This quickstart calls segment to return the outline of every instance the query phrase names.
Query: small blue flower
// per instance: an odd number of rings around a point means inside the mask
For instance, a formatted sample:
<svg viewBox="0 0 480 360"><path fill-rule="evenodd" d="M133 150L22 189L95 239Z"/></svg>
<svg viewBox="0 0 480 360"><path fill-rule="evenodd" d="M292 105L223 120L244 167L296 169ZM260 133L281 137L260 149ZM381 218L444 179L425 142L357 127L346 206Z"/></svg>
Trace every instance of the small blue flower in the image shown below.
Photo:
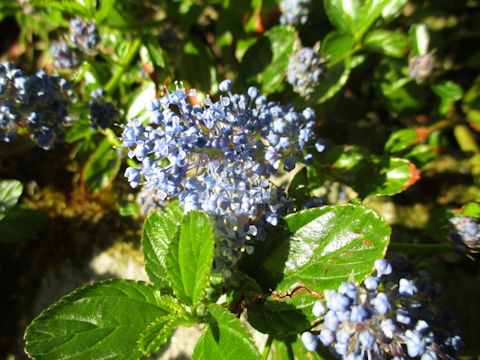
<svg viewBox="0 0 480 360"><path fill-rule="evenodd" d="M136 187L140 184L141 180L141 177L140 170L136 168L130 167L128 167L125 172L125 178L126 176L131 186L135 188Z"/></svg>
<svg viewBox="0 0 480 360"><path fill-rule="evenodd" d="M363 348L364 349L368 350L372 350L376 341L376 339L374 335L368 330L365 330L359 334L359 340Z"/></svg>
<svg viewBox="0 0 480 360"><path fill-rule="evenodd" d="M319 335L319 339L325 347L326 346L330 346L333 342L335 339L335 337L334 332L328 329L322 329Z"/></svg>
<svg viewBox="0 0 480 360"><path fill-rule="evenodd" d="M228 92L230 91L232 86L232 82L229 80L223 80L219 85L219 90L223 92Z"/></svg>
<svg viewBox="0 0 480 360"><path fill-rule="evenodd" d="M80 63L77 52L72 48L64 41L58 42L53 42L50 48L50 52L52 57L54 61L54 67L62 69L71 69L75 67Z"/></svg>
<svg viewBox="0 0 480 360"><path fill-rule="evenodd" d="M332 331L336 331L340 322L337 315L332 311L328 311L324 318L324 324L326 328Z"/></svg>
<svg viewBox="0 0 480 360"><path fill-rule="evenodd" d="M326 147L325 142L325 141L321 139L319 140L315 143L315 146L318 152L322 152L324 151Z"/></svg>
<svg viewBox="0 0 480 360"><path fill-rule="evenodd" d="M301 338L302 342L307 350L311 351L315 351L317 347L318 341L318 337L309 332L304 332L303 334L302 332Z"/></svg>
<svg viewBox="0 0 480 360"><path fill-rule="evenodd" d="M404 338L407 348L408 355L411 357L416 357L422 355L425 351L426 342L422 335L417 331L413 330L406 330L404 337Z"/></svg>
<svg viewBox="0 0 480 360"><path fill-rule="evenodd" d="M325 70L325 60L318 55L316 49L308 47L303 47L292 55L289 60L287 75L287 80L292 86L295 92L299 93L301 96L308 97L313 93L317 85L319 84L321 76Z"/></svg>
<svg viewBox="0 0 480 360"><path fill-rule="evenodd" d="M286 171L290 171L294 169L296 164L296 161L294 157L290 156L288 156L284 161L284 168Z"/></svg>
<svg viewBox="0 0 480 360"><path fill-rule="evenodd" d="M397 322L408 325L409 324L413 321L412 320L410 313L407 309L406 309L401 308L396 310L396 318Z"/></svg>
<svg viewBox="0 0 480 360"><path fill-rule="evenodd" d="M414 295L418 290L413 281L403 278L399 280L399 292L401 295L410 297Z"/></svg>
<svg viewBox="0 0 480 360"><path fill-rule="evenodd" d="M364 280L365 287L369 290L373 291L377 289L380 283L380 278L373 276L371 276Z"/></svg>
<svg viewBox="0 0 480 360"><path fill-rule="evenodd" d="M390 264L384 259L377 259L374 264L375 268L377 271L377 276L380 277L384 275L390 275L392 272L392 268Z"/></svg>
<svg viewBox="0 0 480 360"><path fill-rule="evenodd" d="M97 25L79 18L74 18L69 22L70 32L70 41L78 47L88 54L93 54L97 45L100 41L100 37L98 31Z"/></svg>
<svg viewBox="0 0 480 360"><path fill-rule="evenodd" d="M369 315L367 310L363 305L353 306L350 315L350 321L361 323L366 319L367 319Z"/></svg>
<svg viewBox="0 0 480 360"><path fill-rule="evenodd" d="M379 314L384 315L389 311L391 310L391 307L390 302L386 294L382 292L379 292L375 298L373 298L371 302L375 309Z"/></svg>
<svg viewBox="0 0 480 360"><path fill-rule="evenodd" d="M326 311L325 305L320 301L316 301L314 304L312 311L315 316L318 317L325 315Z"/></svg>
<svg viewBox="0 0 480 360"><path fill-rule="evenodd" d="M304 24L307 22L311 6L311 0L282 0L280 3L280 12L281 10L280 23L283 24L289 24L293 25Z"/></svg>
<svg viewBox="0 0 480 360"><path fill-rule="evenodd" d="M348 297L340 293L335 293L327 299L327 304L328 308L333 309L331 310L342 312L347 310L351 303L351 299Z"/></svg>
<svg viewBox="0 0 480 360"><path fill-rule="evenodd" d="M348 345L350 339L352 335L348 331L344 329L340 329L336 334L336 341L339 343Z"/></svg>

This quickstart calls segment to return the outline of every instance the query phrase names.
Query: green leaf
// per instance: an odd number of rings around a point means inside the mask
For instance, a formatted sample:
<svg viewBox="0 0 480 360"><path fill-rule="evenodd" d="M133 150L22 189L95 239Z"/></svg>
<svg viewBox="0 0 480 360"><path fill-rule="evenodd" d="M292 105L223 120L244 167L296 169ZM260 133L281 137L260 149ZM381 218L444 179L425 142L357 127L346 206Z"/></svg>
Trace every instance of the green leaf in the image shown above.
<svg viewBox="0 0 480 360"><path fill-rule="evenodd" d="M163 345L165 345L168 340L171 336L176 327L178 326L182 319L182 317L175 314L165 316L161 317L149 325L145 331L140 336L138 343L139 348L145 356L149 356L158 352Z"/></svg>
<svg viewBox="0 0 480 360"><path fill-rule="evenodd" d="M328 68L315 92L308 101L309 104L320 104L325 102L331 98L340 91L347 82L349 78L351 71L365 60L365 56L357 55L344 61L343 63L339 63L330 68Z"/></svg>
<svg viewBox="0 0 480 360"><path fill-rule="evenodd" d="M473 82L472 86L468 90L463 98L462 105L462 110L466 115L467 119L470 124L476 131L480 131L480 77L477 77Z"/></svg>
<svg viewBox="0 0 480 360"><path fill-rule="evenodd" d="M96 16L96 22L98 25L102 24L105 19L107 18L115 3L115 0L101 0L101 5L100 9L97 13Z"/></svg>
<svg viewBox="0 0 480 360"><path fill-rule="evenodd" d="M152 36L148 36L150 37L145 37L144 41L145 45L140 48L140 55L143 62L155 68L156 69L161 68L165 68L166 64L166 57L156 38Z"/></svg>
<svg viewBox="0 0 480 360"><path fill-rule="evenodd" d="M349 34L353 36L356 32L356 19L359 13L359 5L358 0L324 0L324 5L326 13L331 23L341 32Z"/></svg>
<svg viewBox="0 0 480 360"><path fill-rule="evenodd" d="M405 77L402 71L402 67L399 62L389 61L381 64L375 71L375 76L380 98L384 101L385 107L389 110L396 116L400 114L405 116L415 114L422 109L425 103L425 93L424 89L413 83L413 79L409 77Z"/></svg>
<svg viewBox="0 0 480 360"><path fill-rule="evenodd" d="M102 12L101 17L103 17L103 23L111 27L116 28L123 28L127 27L131 28L134 23L138 22L139 10L144 8L130 2L117 1L113 1L113 4L110 4L109 1L102 0L102 7L100 11Z"/></svg>
<svg viewBox="0 0 480 360"><path fill-rule="evenodd" d="M392 133L389 138L385 144L385 151L392 153L396 153L406 149L413 144L422 137L422 132L417 129L407 128L409 129L404 129L398 130Z"/></svg>
<svg viewBox="0 0 480 360"><path fill-rule="evenodd" d="M365 38L364 43L366 49L382 53L389 56L402 58L405 55L407 50L408 44L408 40L406 35L399 31L379 30L373 30L367 34Z"/></svg>
<svg viewBox="0 0 480 360"><path fill-rule="evenodd" d="M180 223L184 216L184 209L183 207L178 200L176 200L171 202L166 206L164 210L167 215L168 215L177 222Z"/></svg>
<svg viewBox="0 0 480 360"><path fill-rule="evenodd" d="M358 205L347 204L340 206L327 206L304 210L285 217L284 230L271 231L264 242L257 245L254 254L245 257L242 268L261 285L264 290L274 289L277 296L281 296L287 301L292 290L300 300L305 302L304 306L312 304L316 298L308 295L310 290L320 294L327 289L335 289L343 282L349 280L351 276L358 282L372 271L374 261L385 255L391 230L387 222L374 210Z"/></svg>
<svg viewBox="0 0 480 360"><path fill-rule="evenodd" d="M23 185L20 181L16 180L0 180L0 220L2 220L18 201L23 191Z"/></svg>
<svg viewBox="0 0 480 360"><path fill-rule="evenodd" d="M324 0L325 10L328 17L332 24L341 32L349 34L356 39L360 39L363 35L382 14L384 10L389 4L391 0L367 0L363 1L357 0Z"/></svg>
<svg viewBox="0 0 480 360"><path fill-rule="evenodd" d="M390 6L391 0L365 0L362 5L357 5L360 10L357 19L357 34L353 34L358 38L366 32L380 16L384 10ZM359 1L357 0L351 0L354 1Z"/></svg>
<svg viewBox="0 0 480 360"><path fill-rule="evenodd" d="M414 165L407 160L403 159L384 157L372 158L369 163L365 164L357 174L352 186L358 192L361 197L365 197L369 195L393 195L402 191L418 180L418 173Z"/></svg>
<svg viewBox="0 0 480 360"><path fill-rule="evenodd" d="M461 99L463 96L463 90L459 84L449 80L445 80L447 81L438 82L431 85L432 91L437 94L440 98L440 104L438 108L438 112L443 115L447 114L450 110L454 102Z"/></svg>
<svg viewBox="0 0 480 360"><path fill-rule="evenodd" d="M142 235L142 245L145 262L145 269L152 283L161 289L167 289L169 286L166 269L166 260L169 245L177 233L179 226L179 220L174 219L164 212L160 211L153 211L148 216L144 224Z"/></svg>
<svg viewBox="0 0 480 360"><path fill-rule="evenodd" d="M407 160L403 159L392 158L387 156L377 156L373 154L366 148L358 146L336 146L327 151L323 162L318 162L314 164L315 168L320 174L325 173L336 179L337 181L352 187L361 197L365 197L369 195L392 195L402 191L415 182L418 178L418 172L414 164Z"/></svg>
<svg viewBox="0 0 480 360"><path fill-rule="evenodd" d="M250 335L235 315L216 304L210 304L207 320L207 329L197 343L193 355L192 360L210 360L208 359L223 360L239 359L246 360L260 360L260 355Z"/></svg>
<svg viewBox="0 0 480 360"><path fill-rule="evenodd" d="M296 309L293 305L278 301L274 301L266 300L248 309L248 321L254 328L262 333L268 334L280 337L295 334L301 333L310 326L310 323L300 310Z"/></svg>
<svg viewBox="0 0 480 360"><path fill-rule="evenodd" d="M169 246L166 261L166 271L174 292L179 300L188 305L196 305L204 295L205 289L208 283L214 255L214 237L213 226L208 215L199 211L193 211L186 214L181 223L178 235L173 238Z"/></svg>
<svg viewBox="0 0 480 360"><path fill-rule="evenodd" d="M385 23L389 22L399 16L403 7L408 3L408 0L390 0L387 5L383 8L382 13L382 17Z"/></svg>
<svg viewBox="0 0 480 360"><path fill-rule="evenodd" d="M97 0L84 0L82 1L78 1L82 4L83 3L87 9L88 13L89 13L89 17L93 17L95 13L95 11L97 7Z"/></svg>
<svg viewBox="0 0 480 360"><path fill-rule="evenodd" d="M82 118L77 121L70 127L68 129L66 140L68 143L72 143L83 139L89 137L96 132L90 128L90 121L86 118Z"/></svg>
<svg viewBox="0 0 480 360"><path fill-rule="evenodd" d="M260 80L262 85L262 93L269 94L277 90L281 87L288 65L288 60L293 51L296 32L292 27L279 26L271 29L266 34L271 44L272 55L272 59L268 67L264 69L260 76Z"/></svg>
<svg viewBox="0 0 480 360"><path fill-rule="evenodd" d="M290 253L285 265L283 280L276 289L288 289L297 282L304 282L315 290L336 288L340 283L347 280L351 273L355 279L361 280L372 271L374 260L384 257L387 247L391 230L389 225L377 212L364 206L347 204L342 206L328 206L307 210L290 215L285 218L290 235Z"/></svg>
<svg viewBox="0 0 480 360"><path fill-rule="evenodd" d="M312 191L311 186L309 182L307 170L306 168L302 168L302 169L295 173L288 187L287 191L289 198L294 199L297 209L308 200L311 196L310 192Z"/></svg>
<svg viewBox="0 0 480 360"><path fill-rule="evenodd" d="M248 307L255 304L258 300L258 298L263 296L262 290L255 280L250 277L242 272L236 272L231 281L232 286L229 287L227 294L227 302L231 311L235 313L243 311L242 306ZM223 284L223 278L222 281Z"/></svg>
<svg viewBox="0 0 480 360"><path fill-rule="evenodd" d="M135 214L139 212L140 207L137 202L124 200L120 200L118 201L119 211L119 215L122 216L130 216Z"/></svg>
<svg viewBox="0 0 480 360"><path fill-rule="evenodd" d="M420 144L412 147L411 150L404 154L403 157L409 160L413 163L418 167L422 167L437 157L437 154L432 146L425 144Z"/></svg>
<svg viewBox="0 0 480 360"><path fill-rule="evenodd" d="M38 211L30 209L26 206L22 204L16 204L0 222L0 242L4 243L15 242L20 242L25 240L38 231L43 227L48 219L46 215Z"/></svg>
<svg viewBox="0 0 480 360"><path fill-rule="evenodd" d="M480 131L480 111L475 109L473 109L469 111L468 112L466 115L467 120L470 124L476 131Z"/></svg>
<svg viewBox="0 0 480 360"><path fill-rule="evenodd" d="M235 49L235 55L236 59L240 62L242 61L244 55L246 54L250 47L252 47L255 43L256 45L257 38L250 38L246 39L239 39ZM242 71L242 64L240 68Z"/></svg>
<svg viewBox="0 0 480 360"><path fill-rule="evenodd" d="M372 154L367 148L356 146L339 145L333 148L326 153L327 157L327 161L332 164L333 168L340 171L358 171L362 164L368 161Z"/></svg>
<svg viewBox="0 0 480 360"><path fill-rule="evenodd" d="M170 314L157 320L149 325L145 331L141 335L138 344L145 356L148 356L155 353L167 342L175 328L180 325L197 324L197 319L193 319L181 303L180 304L176 298L167 295L159 298L159 303L162 308L168 309Z"/></svg>
<svg viewBox="0 0 480 360"><path fill-rule="evenodd" d="M469 202L463 206L461 211L462 215L466 216L477 217L475 218L480 218L480 204L476 202Z"/></svg>
<svg viewBox="0 0 480 360"><path fill-rule="evenodd" d="M84 167L82 173L82 179L86 186L89 192L97 192L109 185L113 180L119 171L121 163L118 155L118 151L114 149L109 139L105 137L96 150L92 153Z"/></svg>
<svg viewBox="0 0 480 360"><path fill-rule="evenodd" d="M130 119L137 118L143 119L147 113L146 108L146 102L149 101L155 97L155 91L156 93L155 84L151 81L145 81L139 88L134 91L127 101L126 108L128 109L127 111L126 118Z"/></svg>
<svg viewBox="0 0 480 360"><path fill-rule="evenodd" d="M411 56L422 56L428 53L430 37L427 28L426 24L415 24L410 27L408 37L409 35L409 40L411 51Z"/></svg>
<svg viewBox="0 0 480 360"><path fill-rule="evenodd" d="M262 93L266 95L279 90L283 85L284 78L288 67L289 57L293 53L296 33L292 27L288 26L275 26L258 39L256 43L249 48L243 57L240 67L240 78L244 78L249 82L256 82L261 84Z"/></svg>
<svg viewBox="0 0 480 360"><path fill-rule="evenodd" d="M126 58L131 49L133 44L130 42L123 39L118 42L115 45L113 49L117 59L121 62Z"/></svg>
<svg viewBox="0 0 480 360"><path fill-rule="evenodd" d="M88 10L85 5L78 1L74 0L58 0L54 1L48 0L35 0L31 1L32 5L36 7L49 9L50 10L58 10L64 13L68 13L75 16L79 16L84 18L88 18L89 16Z"/></svg>
<svg viewBox="0 0 480 360"><path fill-rule="evenodd" d="M186 41L183 47L180 62L177 66L177 69L179 73L180 79L195 87L202 89L211 89L212 75L214 78L215 68L214 57L209 48L199 41L194 37L189 37L189 41Z"/></svg>
<svg viewBox="0 0 480 360"><path fill-rule="evenodd" d="M94 61L89 62L83 75L84 88L83 91L85 94L89 94L90 92L99 88L103 88L106 83L107 83L111 76L111 64L104 62Z"/></svg>
<svg viewBox="0 0 480 360"><path fill-rule="evenodd" d="M439 97L444 98L455 101L460 100L463 96L463 90L460 85L450 80L445 80L447 81L438 82L431 85L432 91L438 95Z"/></svg>
<svg viewBox="0 0 480 360"><path fill-rule="evenodd" d="M138 338L150 324L167 315L168 311L159 306L158 296L154 287L146 283L119 279L99 282L83 287L64 297L40 314L29 326L26 331L26 352L31 358L39 359L140 359L143 355L137 346Z"/></svg>
<svg viewBox="0 0 480 360"><path fill-rule="evenodd" d="M348 34L340 33L336 31L332 31L326 36L322 42L321 49L321 55L327 59L331 63L335 63L344 58L348 55L354 51L354 47L356 43L354 39Z"/></svg>

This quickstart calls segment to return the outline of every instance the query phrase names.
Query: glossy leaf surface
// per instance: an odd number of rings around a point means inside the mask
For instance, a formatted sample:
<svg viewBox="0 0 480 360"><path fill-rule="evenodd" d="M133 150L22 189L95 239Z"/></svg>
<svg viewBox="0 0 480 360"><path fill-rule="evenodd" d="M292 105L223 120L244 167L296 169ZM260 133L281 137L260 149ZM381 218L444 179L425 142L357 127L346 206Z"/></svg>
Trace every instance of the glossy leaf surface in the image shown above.
<svg viewBox="0 0 480 360"><path fill-rule="evenodd" d="M99 282L83 287L64 297L42 313L31 323L26 332L26 351L34 359L98 359L102 358L117 359L140 359L143 354L137 347L137 341L140 335L151 323L168 314L166 310L159 306L158 297L154 288L146 283L127 280L116 279Z"/></svg>
<svg viewBox="0 0 480 360"><path fill-rule="evenodd" d="M181 222L179 231L176 236L172 239L168 249L166 260L166 271L174 292L180 301L188 305L196 305L203 296L207 285L212 265L214 254L214 238L213 227L210 219L208 215L199 211L193 211L186 214Z"/></svg>
<svg viewBox="0 0 480 360"><path fill-rule="evenodd" d="M228 360L232 359L253 360L260 359L260 355L250 335L237 317L227 310L215 304L209 305L209 314L207 317L207 329L197 343L192 359L195 360L207 359Z"/></svg>

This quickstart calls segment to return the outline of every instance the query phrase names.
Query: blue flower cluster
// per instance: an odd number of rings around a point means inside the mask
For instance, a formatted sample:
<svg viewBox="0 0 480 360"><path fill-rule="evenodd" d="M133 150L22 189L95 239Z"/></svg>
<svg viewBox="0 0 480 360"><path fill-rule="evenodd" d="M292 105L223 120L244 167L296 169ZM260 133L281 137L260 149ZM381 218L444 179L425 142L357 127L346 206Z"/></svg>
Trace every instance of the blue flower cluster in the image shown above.
<svg viewBox="0 0 480 360"><path fill-rule="evenodd" d="M76 67L79 63L78 54L76 50L72 48L64 41L59 41L57 42L53 42L50 48L51 55L54 60L54 66L57 68L68 69Z"/></svg>
<svg viewBox="0 0 480 360"><path fill-rule="evenodd" d="M480 230L478 224L474 218L467 216L455 216L450 219L451 228L450 235L454 247L464 253L467 250L476 251L480 249Z"/></svg>
<svg viewBox="0 0 480 360"><path fill-rule="evenodd" d="M102 129L108 128L113 121L119 117L119 113L113 103L105 100L104 98L107 94L105 90L100 88L92 91L90 95L92 99L89 102L89 108L90 112L89 117L91 123L90 127L94 129L98 127Z"/></svg>
<svg viewBox="0 0 480 360"><path fill-rule="evenodd" d="M319 342L330 349L337 358L352 360L369 359L412 359L421 358L422 360L453 359L462 346L461 338L451 328L451 314L446 313L442 315L432 304L432 300L441 295L441 288L431 282L428 273L423 271L412 276L412 270L403 259L398 258L391 264L382 258L375 262L376 276L371 276L364 281L362 287L357 287L351 282L342 283L337 290L326 293L326 303L318 301L313 308L313 315L324 318L319 333L304 332L301 337L306 349L314 352Z"/></svg>
<svg viewBox="0 0 480 360"><path fill-rule="evenodd" d="M295 92L299 93L302 96L308 96L312 93L319 82L321 77L325 70L325 60L319 56L314 48L304 47L292 54L289 60L287 75L287 80L292 86Z"/></svg>
<svg viewBox="0 0 480 360"><path fill-rule="evenodd" d="M280 12L281 10L280 23L283 24L288 24L293 25L304 24L307 22L312 2L311 0L282 0L280 3Z"/></svg>
<svg viewBox="0 0 480 360"><path fill-rule="evenodd" d="M100 39L97 26L92 23L79 18L73 18L69 23L70 34L69 35L69 39L72 45L71 47L66 41L60 41L52 43L50 50L52 57L54 60L54 66L58 68L75 68L80 62L81 53L85 53L91 55L95 54L97 44L99 43Z"/></svg>
<svg viewBox="0 0 480 360"><path fill-rule="evenodd" d="M69 22L70 34L69 39L75 46L79 48L84 52L88 54L93 54L95 51L97 45L100 41L100 39L97 26L93 23L87 21L80 18L74 18Z"/></svg>
<svg viewBox="0 0 480 360"><path fill-rule="evenodd" d="M140 163L138 168L128 167L125 174L133 188L142 183L146 189L152 189L160 200L178 198L186 211L200 209L217 218L217 239L224 239L224 245L217 245L218 256L225 258L225 264L233 261L234 253L254 250L247 245L251 239L262 233L261 221L276 225L290 204L286 199L282 189L278 189L269 180L270 176L278 172L282 163L285 171L294 170L298 157L307 162L313 161L312 155L304 152L308 148L307 143L314 138L314 111L309 108L298 114L292 106L284 106L268 101L256 88L250 87L247 94L231 94L231 81L225 80L220 85L220 90L229 94L215 102L208 98L203 106L190 104L187 97L196 95L192 90L188 95L183 88L165 94L162 98L153 100L149 106L150 124L144 125L138 120L130 120L123 130L121 146L130 148L129 157L137 159ZM317 142L317 150L324 150L323 142Z"/></svg>
<svg viewBox="0 0 480 360"><path fill-rule="evenodd" d="M0 67L0 139L7 142L12 141L15 137L19 125L28 129L33 135L39 147L47 150L52 148L55 141L63 141L65 136L64 126L71 121L67 111L72 97L69 83L64 79L56 75L49 76L42 70L29 77L13 63L2 63Z"/></svg>

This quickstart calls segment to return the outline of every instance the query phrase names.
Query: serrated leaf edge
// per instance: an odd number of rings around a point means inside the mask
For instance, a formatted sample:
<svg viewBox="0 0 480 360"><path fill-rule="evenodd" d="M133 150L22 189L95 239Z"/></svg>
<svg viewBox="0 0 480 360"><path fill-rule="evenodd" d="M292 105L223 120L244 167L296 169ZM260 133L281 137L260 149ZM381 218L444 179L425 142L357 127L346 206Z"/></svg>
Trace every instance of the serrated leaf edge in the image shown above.
<svg viewBox="0 0 480 360"><path fill-rule="evenodd" d="M136 284L140 283L151 287L152 285L144 281L139 280L117 279L109 279L105 280L99 281L92 283L86 284L83 286L76 289L70 293L62 297L56 302L52 304L45 309L37 316L33 319L27 327L24 334L25 347L24 348L25 353L33 360L38 359L30 354L28 350L27 351L28 346L31 342L27 339L27 334L30 328L37 323L44 316L48 316L50 312L55 310L58 307L62 305L67 303L69 299L74 297L78 295L78 293L90 287L112 283L118 281L124 282L132 284ZM158 298L156 295L155 298L158 302ZM156 291L153 293L156 294Z"/></svg>

